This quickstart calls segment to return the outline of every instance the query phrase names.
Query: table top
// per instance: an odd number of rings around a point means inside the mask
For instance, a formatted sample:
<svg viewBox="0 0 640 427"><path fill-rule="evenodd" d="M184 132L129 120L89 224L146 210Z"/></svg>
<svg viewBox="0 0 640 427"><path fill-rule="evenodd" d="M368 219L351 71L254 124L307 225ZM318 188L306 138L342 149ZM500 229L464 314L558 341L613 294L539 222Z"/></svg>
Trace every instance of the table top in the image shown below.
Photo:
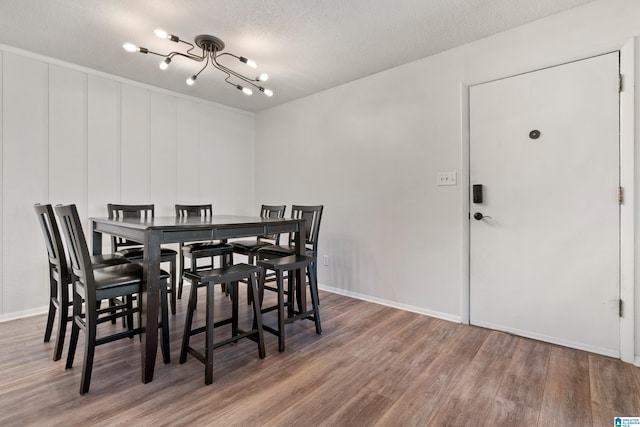
<svg viewBox="0 0 640 427"><path fill-rule="evenodd" d="M262 226L272 224L277 224L298 223L301 219L279 218L265 218L257 216L225 215L214 215L207 217L193 217L159 216L152 218L119 218L95 217L89 219L95 223L110 224L120 224L128 228L145 229L161 229L184 228L205 228L244 225L257 225Z"/></svg>

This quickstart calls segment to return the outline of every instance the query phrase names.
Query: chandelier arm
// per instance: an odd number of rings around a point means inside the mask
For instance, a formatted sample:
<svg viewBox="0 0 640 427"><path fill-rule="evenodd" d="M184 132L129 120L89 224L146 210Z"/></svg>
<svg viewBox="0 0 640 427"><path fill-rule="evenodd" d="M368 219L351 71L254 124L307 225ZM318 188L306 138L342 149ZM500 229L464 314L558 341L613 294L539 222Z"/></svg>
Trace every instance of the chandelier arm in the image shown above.
<svg viewBox="0 0 640 427"><path fill-rule="evenodd" d="M226 83L227 83L235 87L236 87L236 84L232 83L234 82L229 81L229 80L231 76L231 75L223 70L220 70L226 73L227 75L228 76L224 79Z"/></svg>
<svg viewBox="0 0 640 427"><path fill-rule="evenodd" d="M241 59L241 57L228 52L223 52L225 53L220 53L216 55L216 59L218 57L227 55L235 58L239 60ZM257 78L253 79L250 79L242 75L244 78L244 80L248 82L255 81L261 81ZM226 69L232 71L232 73L238 74L242 74L235 72L232 70L223 65L219 64L217 62L215 63Z"/></svg>
<svg viewBox="0 0 640 427"><path fill-rule="evenodd" d="M196 77L208 66L209 62L209 57L208 55L204 55L206 56L206 62L204 66L199 70L197 74L195 74Z"/></svg>
<svg viewBox="0 0 640 427"><path fill-rule="evenodd" d="M168 55L163 54L152 51L142 47L140 47L140 53L149 54L151 54L163 57L167 57Z"/></svg>
<svg viewBox="0 0 640 427"><path fill-rule="evenodd" d="M206 58L203 56L199 56L191 54L186 54L181 52L177 52L173 51L175 52L171 52L165 56L171 59L175 56L179 56L187 58L193 60L197 62L201 62Z"/></svg>
<svg viewBox="0 0 640 427"><path fill-rule="evenodd" d="M228 78L232 75L255 87L259 89L263 89L262 87L252 82L257 80L252 80L239 73L224 66L218 63L215 56L212 59L212 65L216 68L224 72L229 76ZM234 84L229 82L227 83Z"/></svg>
<svg viewBox="0 0 640 427"><path fill-rule="evenodd" d="M189 50L187 51L189 51L195 48L194 44L191 43L183 40L179 38L178 37L178 42L186 44L190 46L191 46Z"/></svg>

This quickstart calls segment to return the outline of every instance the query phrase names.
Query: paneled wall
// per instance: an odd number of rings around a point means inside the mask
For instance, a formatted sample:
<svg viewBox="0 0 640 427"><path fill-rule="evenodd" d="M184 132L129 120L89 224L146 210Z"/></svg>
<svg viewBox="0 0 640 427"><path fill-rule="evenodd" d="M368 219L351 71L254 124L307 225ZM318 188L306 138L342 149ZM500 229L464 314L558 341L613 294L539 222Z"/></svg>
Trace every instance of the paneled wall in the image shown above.
<svg viewBox="0 0 640 427"><path fill-rule="evenodd" d="M256 210L253 201L253 114L182 96L5 47L0 46L0 151L2 170L0 176L2 192L0 198L0 321L43 311L47 303L48 288L45 246L32 206L36 203L76 203L82 218L105 216L107 202L138 203L155 203L157 215L173 215L174 203L213 203L215 213L251 214Z"/></svg>

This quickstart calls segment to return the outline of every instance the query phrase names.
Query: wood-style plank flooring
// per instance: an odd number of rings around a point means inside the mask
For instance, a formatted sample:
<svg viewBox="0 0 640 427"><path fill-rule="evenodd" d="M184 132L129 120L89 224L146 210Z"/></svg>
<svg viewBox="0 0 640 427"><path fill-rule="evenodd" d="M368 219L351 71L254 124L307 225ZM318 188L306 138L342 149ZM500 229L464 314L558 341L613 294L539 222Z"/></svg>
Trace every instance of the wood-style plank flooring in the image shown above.
<svg viewBox="0 0 640 427"><path fill-rule="evenodd" d="M265 333L267 358L259 360L255 343L248 340L216 350L213 385L204 386L204 366L191 356L183 366L178 361L187 297L178 302L178 313L170 319L172 363L164 365L159 351L154 380L147 385L140 383L140 344L137 338L106 344L97 348L90 393L82 397L78 393L82 360L82 335L73 369L64 370L64 360L52 362L53 341L43 344L45 315L0 324L0 426L51 425L120 425L334 426L612 426L614 416L640 416L640 368L618 360L467 325L462 325L321 291L321 315L324 334L317 337L311 320L288 325L286 351L278 354L276 337ZM220 314L231 304L218 292L216 308ZM205 314L202 296L197 316ZM274 325L273 312L264 321Z"/></svg>

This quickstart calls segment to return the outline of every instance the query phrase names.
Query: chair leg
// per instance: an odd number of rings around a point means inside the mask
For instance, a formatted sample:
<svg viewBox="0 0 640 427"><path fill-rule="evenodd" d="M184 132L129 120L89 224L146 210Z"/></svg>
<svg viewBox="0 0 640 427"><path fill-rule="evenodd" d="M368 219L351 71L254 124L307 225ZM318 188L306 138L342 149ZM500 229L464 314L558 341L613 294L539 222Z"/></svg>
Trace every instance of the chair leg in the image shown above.
<svg viewBox="0 0 640 427"><path fill-rule="evenodd" d="M192 257L190 263L191 261L191 269L194 274L197 273L197 257ZM193 309L196 310L197 308L197 291L194 297L196 299L195 300ZM193 283L193 280L191 283L191 287L196 286L196 289L199 285L199 283ZM191 293L190 296L191 298Z"/></svg>
<svg viewBox="0 0 640 427"><path fill-rule="evenodd" d="M171 311L172 315L176 315L176 303L177 305L176 296L176 269L177 257L173 258L170 264L170 289L171 307Z"/></svg>
<svg viewBox="0 0 640 427"><path fill-rule="evenodd" d="M183 337L180 356L179 362L182 364L186 362L187 354L187 349L189 345L192 324L196 301L196 296L197 290L199 283L192 283L191 286L190 295L187 309L187 313L185 321Z"/></svg>
<svg viewBox="0 0 640 427"><path fill-rule="evenodd" d="M53 358L54 361L60 360L62 355L67 326L68 320L68 308L66 303L60 303L61 309L58 318L58 326L55 344ZM55 311L55 305L54 308Z"/></svg>
<svg viewBox="0 0 640 427"><path fill-rule="evenodd" d="M246 289L247 295L247 304L249 305L253 302L252 297L253 299L253 295L250 288L251 288L250 282L248 282L247 285L247 291ZM255 256L253 252L249 252L247 255L247 263L251 265L255 265Z"/></svg>
<svg viewBox="0 0 640 427"><path fill-rule="evenodd" d="M206 296L207 300L206 305L206 317L205 357L205 384L208 385L212 383L213 375L213 355L214 333L214 286L213 282L208 282L207 287Z"/></svg>
<svg viewBox="0 0 640 427"><path fill-rule="evenodd" d="M80 330L79 325L75 322L79 322L75 318L80 318L81 314L82 306L82 300L79 295L74 293L73 311L72 320L72 328L68 351L66 364L64 369L68 369L72 368Z"/></svg>
<svg viewBox="0 0 640 427"><path fill-rule="evenodd" d="M253 273L249 279L249 284L247 287L251 295L251 300L253 304L254 319L253 324L253 329L257 329L258 338L257 341L260 360L265 358L265 348L262 321L261 308L258 302L258 289L256 277Z"/></svg>
<svg viewBox="0 0 640 427"><path fill-rule="evenodd" d="M94 309L93 313L86 313L86 326L85 349L84 360L81 381L80 394L86 394L89 390L95 351L96 333L96 314Z"/></svg>
<svg viewBox="0 0 640 427"><path fill-rule="evenodd" d="M182 249L180 252L180 255L181 259L179 271L178 284L177 299L181 299L182 297L183 285L184 266L186 259L182 254ZM182 244L181 246L180 250L182 247Z"/></svg>
<svg viewBox="0 0 640 427"><path fill-rule="evenodd" d="M163 283L161 287L161 337L162 335L161 343L161 347L163 358L164 363L166 364L170 363L170 346L168 318L167 287L167 283Z"/></svg>
<svg viewBox="0 0 640 427"><path fill-rule="evenodd" d="M239 301L238 303L239 295L239 281L229 283L230 289L230 294L232 302L232 337L238 336L238 323Z"/></svg>
<svg viewBox="0 0 640 427"><path fill-rule="evenodd" d="M278 344L279 352L283 352L285 349L285 336L284 313L284 293L283 272L280 270L276 270L276 275L278 307L277 311L278 319Z"/></svg>
<svg viewBox="0 0 640 427"><path fill-rule="evenodd" d="M133 317L134 317L132 310L133 308L133 295L128 295L124 297L123 297L125 304L126 310L129 310L129 314L125 316L126 320L125 324L126 324L127 329L130 331L134 329ZM141 300L139 299L137 304L141 304ZM131 336L132 340L133 336Z"/></svg>
<svg viewBox="0 0 640 427"><path fill-rule="evenodd" d="M317 285L317 277L312 270L312 266L309 265L310 274L309 275L309 279L310 291L312 302L316 332L319 336L322 334L319 312L319 299Z"/></svg>
<svg viewBox="0 0 640 427"><path fill-rule="evenodd" d="M52 301L50 300L49 308L46 327L45 329L44 342L49 342L51 337L54 322L55 316L56 308Z"/></svg>
<svg viewBox="0 0 640 427"><path fill-rule="evenodd" d="M57 297L57 281L50 277L50 295L48 316L46 325L44 338L44 342L49 342L53 328L55 316L56 308L54 301Z"/></svg>
<svg viewBox="0 0 640 427"><path fill-rule="evenodd" d="M220 267L224 267L229 265L233 263L232 257L231 260L229 258L233 256L231 255L233 254L229 255L221 255L220 258ZM232 286L228 283L223 283L222 285L222 289L225 293L225 296L230 296L230 286ZM215 268L214 265L214 257L211 257L211 268Z"/></svg>

